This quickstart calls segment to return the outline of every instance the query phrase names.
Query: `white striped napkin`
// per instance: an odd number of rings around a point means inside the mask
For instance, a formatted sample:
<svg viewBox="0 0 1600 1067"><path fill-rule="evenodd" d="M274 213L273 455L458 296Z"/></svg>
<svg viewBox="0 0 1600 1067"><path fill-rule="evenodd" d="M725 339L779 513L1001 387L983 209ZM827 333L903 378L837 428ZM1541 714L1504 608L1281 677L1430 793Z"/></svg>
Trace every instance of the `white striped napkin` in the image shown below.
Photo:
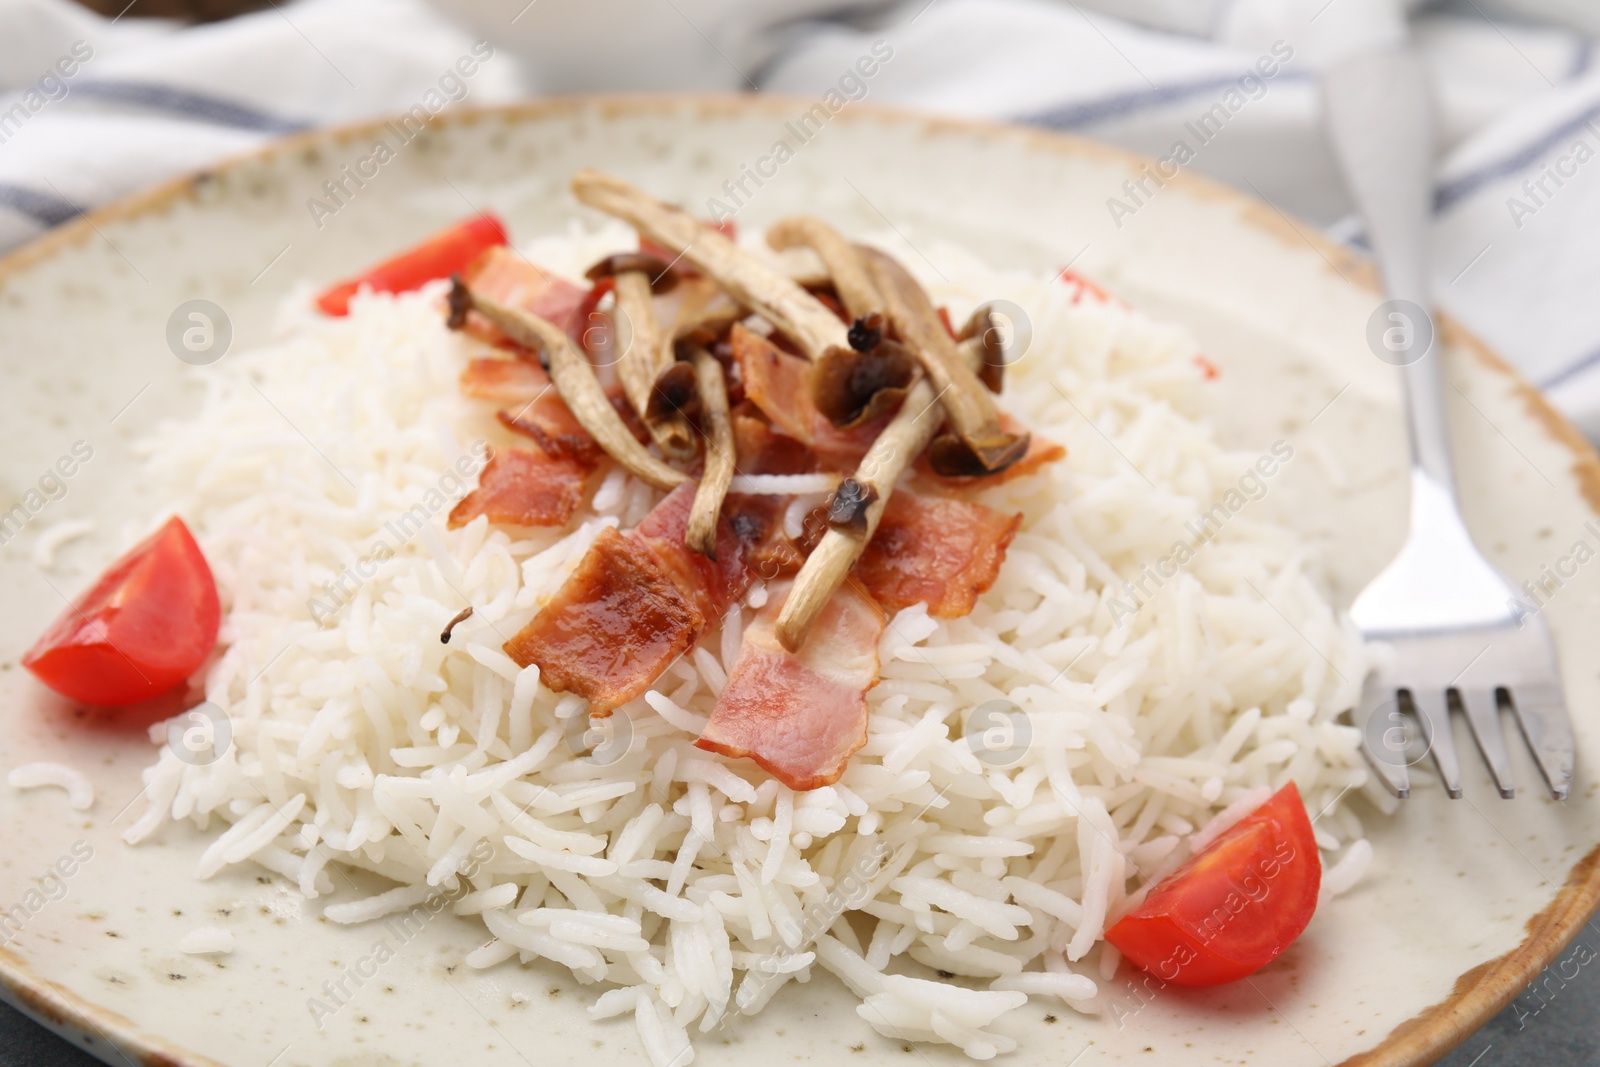
<svg viewBox="0 0 1600 1067"><path fill-rule="evenodd" d="M1220 177L1343 235L1359 235L1318 123L1317 69L1335 55L1405 32L1395 0L866 0L672 0L670 18L629 17L636 0L439 0L460 27L419 0L301 0L228 22L195 28L93 16L66 0L0 1L0 249L13 246L97 203L288 131L409 108L433 92L443 107L463 98L486 103L539 91L615 86L749 88L824 94L880 39L894 50L858 88L869 99L1072 130L1162 157L1183 137L1196 149L1187 166ZM1435 274L1440 301L1531 376L1592 438L1600 436L1600 245L1584 239L1600 209L1600 74L1593 62L1600 7L1561 0L1464 0L1411 15L1408 29L1435 71L1444 143L1436 199ZM1198 145L1192 125L1220 101L1228 110L1227 128ZM493 50L468 78L452 73L480 38ZM600 34L615 47L576 47Z"/></svg>

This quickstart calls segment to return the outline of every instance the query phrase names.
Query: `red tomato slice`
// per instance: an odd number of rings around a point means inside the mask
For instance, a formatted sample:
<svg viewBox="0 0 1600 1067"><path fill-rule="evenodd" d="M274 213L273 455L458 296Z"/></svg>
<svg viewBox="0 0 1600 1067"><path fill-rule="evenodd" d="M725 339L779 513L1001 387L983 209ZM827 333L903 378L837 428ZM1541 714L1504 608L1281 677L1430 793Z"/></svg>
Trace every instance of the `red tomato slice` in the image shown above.
<svg viewBox="0 0 1600 1067"><path fill-rule="evenodd" d="M411 249L370 269L362 275L329 288L317 298L317 305L325 314L337 317L347 315L350 299L364 286L376 291L393 293L414 290L429 281L464 271L486 248L506 245L508 241L503 223L493 215L483 214L460 223L433 236Z"/></svg>
<svg viewBox="0 0 1600 1067"><path fill-rule="evenodd" d="M123 705L154 697L182 683L202 665L216 643L220 619L219 598L210 568L186 525L176 517L117 561L50 626L21 662L48 687L74 700L97 705Z"/></svg>
<svg viewBox="0 0 1600 1067"><path fill-rule="evenodd" d="M1118 921L1105 937L1131 961L1166 982L1187 986L1208 986L1233 981L1256 972L1281 954L1303 931L1316 908L1322 867L1310 821L1295 784L1291 782L1252 813L1222 834L1152 890L1141 905Z"/></svg>

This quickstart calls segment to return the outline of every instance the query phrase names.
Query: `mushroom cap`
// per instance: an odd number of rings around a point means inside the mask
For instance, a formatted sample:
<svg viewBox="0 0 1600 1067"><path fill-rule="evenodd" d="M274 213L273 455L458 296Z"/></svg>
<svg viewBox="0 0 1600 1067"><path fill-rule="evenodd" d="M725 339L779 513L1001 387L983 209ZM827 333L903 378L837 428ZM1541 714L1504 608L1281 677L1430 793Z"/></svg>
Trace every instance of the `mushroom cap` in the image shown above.
<svg viewBox="0 0 1600 1067"><path fill-rule="evenodd" d="M664 293L672 289L679 280L673 266L650 254L641 252L623 252L610 255L598 261L585 271L585 277L592 281L628 272L644 273L650 280L652 293Z"/></svg>

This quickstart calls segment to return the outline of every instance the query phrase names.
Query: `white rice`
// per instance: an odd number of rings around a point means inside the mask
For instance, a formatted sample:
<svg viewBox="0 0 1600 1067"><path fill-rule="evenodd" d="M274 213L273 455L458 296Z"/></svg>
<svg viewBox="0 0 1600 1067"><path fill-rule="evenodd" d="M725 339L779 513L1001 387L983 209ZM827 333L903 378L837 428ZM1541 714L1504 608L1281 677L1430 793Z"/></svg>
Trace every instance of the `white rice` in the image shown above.
<svg viewBox="0 0 1600 1067"><path fill-rule="evenodd" d="M69 805L76 810L86 810L93 806L95 795L93 785L83 773L70 766L56 762L36 762L17 766L8 772L7 785L20 791L48 787L60 788L66 792Z"/></svg>
<svg viewBox="0 0 1600 1067"><path fill-rule="evenodd" d="M87 519L64 519L51 524L40 531L36 537L31 552L31 558L34 565L41 570L52 570L55 566L55 554L64 545L89 534L94 528L94 523Z"/></svg>
<svg viewBox="0 0 1600 1067"><path fill-rule="evenodd" d="M230 954L235 948L235 940L231 932L224 928L216 926L208 926L195 929L184 935L179 944L179 950L185 954L201 956Z"/></svg>
<svg viewBox="0 0 1600 1067"><path fill-rule="evenodd" d="M450 892L456 914L480 917L492 939L465 962L504 969L544 956L594 987L593 1018L630 1014L654 1067L682 1067L693 1058L692 1034L733 1025L821 967L857 995L862 1023L892 1038L947 1042L982 1060L1015 1047L995 1026L1030 996L1095 1015L1117 957L1100 939L1132 891L1174 868L1238 806L1295 779L1328 841L1346 843L1329 885L1347 889L1371 858L1359 820L1338 798L1366 781L1356 731L1335 722L1365 671L1364 649L1321 592L1310 545L1248 506L1121 626L1112 611L1125 587L1258 459L1222 449L1193 411L1201 383L1188 336L1121 306L1082 301L1052 279L994 272L955 248L940 248L946 280L923 279L959 322L977 303L1002 297L1028 309L1033 347L1009 372L1003 405L1070 452L1042 474L984 491L984 502L1026 514L997 583L968 618L942 622L916 606L891 618L881 646L883 681L869 693L869 739L836 786L797 795L753 766L692 748L738 650L741 610L612 719L594 759L585 754L581 700L552 692L499 650L531 618L603 527L636 524L660 494L614 470L569 530L513 537L481 521L447 531L447 510L474 483L479 441L496 438L491 411L458 396L457 373L480 344L443 328L438 286L403 297L358 297L347 320L324 320L292 305L273 344L195 372L208 394L193 420L164 426L142 445L152 470L205 547L228 611L205 695L230 717L233 745L213 764L187 767L168 751L146 773L148 806L125 835L137 842L174 819L216 832L199 875L251 859L317 897L333 890L324 863L356 866L395 881L393 891L324 905L333 922L364 922ZM567 276L634 239L616 226L529 242L529 256ZM827 486L746 480L746 490L799 492L808 510ZM475 611L443 645L439 629L466 604ZM995 719L993 701L1009 701L1018 714Z"/></svg>
<svg viewBox="0 0 1600 1067"><path fill-rule="evenodd" d="M1369 842L1363 838L1348 845L1339 861L1325 871L1321 888L1322 900L1330 899L1348 891L1358 883L1368 870L1373 859L1373 851Z"/></svg>
<svg viewBox="0 0 1600 1067"><path fill-rule="evenodd" d="M730 492L744 494L786 495L801 494L830 493L835 489L841 479L839 475L823 472L808 474L776 475L735 475L730 484Z"/></svg>

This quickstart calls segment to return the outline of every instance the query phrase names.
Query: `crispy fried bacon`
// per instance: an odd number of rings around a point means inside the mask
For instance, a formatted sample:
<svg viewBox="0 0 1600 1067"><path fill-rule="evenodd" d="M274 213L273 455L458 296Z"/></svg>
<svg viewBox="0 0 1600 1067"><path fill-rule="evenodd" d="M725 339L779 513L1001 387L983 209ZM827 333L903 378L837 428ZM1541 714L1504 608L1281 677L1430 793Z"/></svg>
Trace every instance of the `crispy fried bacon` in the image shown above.
<svg viewBox="0 0 1600 1067"><path fill-rule="evenodd" d="M710 558L689 548L686 541L696 489L694 483L685 483L658 503L630 535L631 539L653 552L665 571L688 597L697 604L709 623L714 623L747 591L750 581L745 559L744 545L726 518L717 524L715 558Z"/></svg>
<svg viewBox="0 0 1600 1067"><path fill-rule="evenodd" d="M889 500L875 534L854 568L853 575L887 611L896 611L920 602L927 604L929 613L940 618L958 618L971 612L979 596L993 585L1023 516L1007 515L980 504L922 496L900 491Z"/></svg>
<svg viewBox="0 0 1600 1067"><path fill-rule="evenodd" d="M547 454L553 457L570 459L592 471L597 465L604 451L582 426L560 398L552 392L518 408L496 411L496 417L507 429L530 438Z"/></svg>
<svg viewBox="0 0 1600 1067"><path fill-rule="evenodd" d="M684 543L696 487L688 482L667 495L632 533L624 537L609 529L602 532L575 571L539 613L503 647L520 666L538 663L543 681L554 690L576 693L590 700L590 715L603 716L646 691L665 669L746 593L750 579L742 544L726 519L718 524L716 561L689 549Z"/></svg>
<svg viewBox="0 0 1600 1067"><path fill-rule="evenodd" d="M789 537L782 521L790 499L782 496L730 494L726 499L723 514L743 546L746 562L752 573L767 581L793 574L803 563L807 552L826 528L826 506L818 506L803 524L806 531L799 539ZM817 469L814 454L802 443L778 432L761 419L749 414L734 414L732 421L739 474L749 475L774 474L783 475L812 473Z"/></svg>
<svg viewBox="0 0 1600 1067"><path fill-rule="evenodd" d="M530 359L475 358L470 361L458 378L464 395L515 408L531 403L547 392L552 391L552 384L548 374L538 363Z"/></svg>
<svg viewBox="0 0 1600 1067"><path fill-rule="evenodd" d="M507 429L532 439L549 455L577 460L593 469L604 451L578 420L554 387L548 375L538 364L527 358L479 358L471 360L460 376L462 394L503 406L495 415ZM618 389L607 393L615 410L633 436L642 443L648 440L645 429Z"/></svg>
<svg viewBox="0 0 1600 1067"><path fill-rule="evenodd" d="M470 289L505 305L518 308L577 332L575 338L583 329L582 322L574 322L578 310L585 300L587 290L549 273L506 247L496 246L485 251L461 276ZM514 349L519 347L500 330L480 315L467 314L465 325L467 332L499 347Z"/></svg>
<svg viewBox="0 0 1600 1067"><path fill-rule="evenodd" d="M804 536L799 543L788 535L783 523L786 501L784 497L731 494L726 498L723 515L740 543L746 563L752 575L768 581L794 574L803 563L809 544ZM809 524L815 528L825 528L825 518L819 518Z"/></svg>
<svg viewBox="0 0 1600 1067"><path fill-rule="evenodd" d="M890 416L884 415L848 429L837 428L814 406L812 390L813 363L783 352L769 340L738 324L729 333L734 359L740 369L745 398L760 410L777 430L812 447L824 462L851 464L863 454L886 424Z"/></svg>
<svg viewBox="0 0 1600 1067"><path fill-rule="evenodd" d="M617 707L645 692L662 671L693 644L705 621L701 612L661 567L655 554L647 547L608 528L602 531L575 571L533 620L504 645L504 652L519 665L539 664L541 681L554 690L576 693L590 700L590 715L606 717Z"/></svg>
<svg viewBox="0 0 1600 1067"><path fill-rule="evenodd" d="M810 640L798 654L786 652L773 631L783 593L778 588L756 620L745 630L739 654L697 747L736 758L748 757L792 789L813 790L840 780L850 756L866 743L868 712L865 694L878 680L878 647L885 621L878 607L848 584L836 592L817 620Z"/></svg>
<svg viewBox="0 0 1600 1067"><path fill-rule="evenodd" d="M556 391L547 373L530 358L478 358L470 361L459 377L464 395L502 405L496 416L507 429L533 439L545 453L553 457L572 459L592 470L603 451L578 421Z"/></svg>
<svg viewBox="0 0 1600 1067"><path fill-rule="evenodd" d="M460 528L482 514L493 524L532 526L564 526L569 522L582 500L588 467L575 460L525 449L493 449L479 479L479 485L451 509L448 522L450 529Z"/></svg>
<svg viewBox="0 0 1600 1067"><path fill-rule="evenodd" d="M803 443L789 436L775 432L767 422L750 414L734 413L732 420L738 471L743 474L791 474L812 473L816 468L814 457Z"/></svg>

